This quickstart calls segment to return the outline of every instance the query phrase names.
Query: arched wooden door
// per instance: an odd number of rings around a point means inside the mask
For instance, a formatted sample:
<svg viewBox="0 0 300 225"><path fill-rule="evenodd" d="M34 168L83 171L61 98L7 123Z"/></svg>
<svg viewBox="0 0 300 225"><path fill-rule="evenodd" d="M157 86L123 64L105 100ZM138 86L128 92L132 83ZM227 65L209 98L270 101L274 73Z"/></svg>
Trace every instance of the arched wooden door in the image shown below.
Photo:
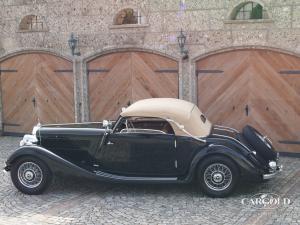
<svg viewBox="0 0 300 225"><path fill-rule="evenodd" d="M23 54L12 57L0 62L1 80L2 113L3 121L3 129L5 134L30 132L33 126L39 122L43 124L48 123L55 123L74 122L74 100L72 63L62 58L53 55L42 53L31 53L27 54Z"/></svg>
<svg viewBox="0 0 300 225"><path fill-rule="evenodd" d="M197 61L198 95L198 106L206 113L208 118L214 123L226 125L241 129L247 124L252 125L272 139L277 149L281 151L300 152L300 58L290 55L267 50L237 50L213 55Z"/></svg>
<svg viewBox="0 0 300 225"><path fill-rule="evenodd" d="M88 64L89 95L90 111L90 117L92 121L100 121L103 119L116 119L120 113L122 107L125 107L140 99L160 97L167 97L178 98L178 63L174 60L156 54L141 52L120 52L102 56L91 61Z"/></svg>

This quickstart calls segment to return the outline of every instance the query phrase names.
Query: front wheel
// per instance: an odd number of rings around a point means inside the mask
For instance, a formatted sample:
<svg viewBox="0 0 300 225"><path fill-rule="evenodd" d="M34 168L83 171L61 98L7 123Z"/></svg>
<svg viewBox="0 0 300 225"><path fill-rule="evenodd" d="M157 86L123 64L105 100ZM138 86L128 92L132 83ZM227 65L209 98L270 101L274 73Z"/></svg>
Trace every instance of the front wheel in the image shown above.
<svg viewBox="0 0 300 225"><path fill-rule="evenodd" d="M36 158L30 157L23 157L14 162L11 169L11 178L14 185L18 190L25 194L34 195L41 194L49 185L52 179L52 175L50 170L46 164L42 161Z"/></svg>
<svg viewBox="0 0 300 225"><path fill-rule="evenodd" d="M225 197L232 193L238 181L239 177L239 172L237 167L233 161L226 157L220 156L213 156L208 158L201 162L198 168L197 175L197 181L203 191L208 195L212 197Z"/></svg>

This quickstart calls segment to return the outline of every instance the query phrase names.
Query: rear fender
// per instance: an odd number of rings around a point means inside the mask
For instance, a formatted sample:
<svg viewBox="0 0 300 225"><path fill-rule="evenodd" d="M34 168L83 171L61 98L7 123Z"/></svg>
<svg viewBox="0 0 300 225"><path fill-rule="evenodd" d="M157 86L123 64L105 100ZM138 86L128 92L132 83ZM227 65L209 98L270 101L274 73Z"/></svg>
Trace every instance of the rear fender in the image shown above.
<svg viewBox="0 0 300 225"><path fill-rule="evenodd" d="M223 155L223 156L231 159L238 167L242 176L247 174L248 175L252 175L256 177L260 174L264 173L252 163L247 157L235 150L223 145L211 145L201 150L197 153L193 159L189 169L189 172L186 178L186 179L190 181L193 179L196 172L198 166L205 158L210 157L214 155Z"/></svg>

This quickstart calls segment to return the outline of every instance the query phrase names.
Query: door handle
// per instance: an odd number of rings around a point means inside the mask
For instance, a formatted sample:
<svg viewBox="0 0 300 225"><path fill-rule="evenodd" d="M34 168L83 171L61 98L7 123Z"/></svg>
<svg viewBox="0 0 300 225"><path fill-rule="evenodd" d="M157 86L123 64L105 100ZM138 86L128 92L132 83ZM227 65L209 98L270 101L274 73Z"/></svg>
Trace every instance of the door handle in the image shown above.
<svg viewBox="0 0 300 225"><path fill-rule="evenodd" d="M114 143L110 141L109 142L108 140L107 145L114 145Z"/></svg>

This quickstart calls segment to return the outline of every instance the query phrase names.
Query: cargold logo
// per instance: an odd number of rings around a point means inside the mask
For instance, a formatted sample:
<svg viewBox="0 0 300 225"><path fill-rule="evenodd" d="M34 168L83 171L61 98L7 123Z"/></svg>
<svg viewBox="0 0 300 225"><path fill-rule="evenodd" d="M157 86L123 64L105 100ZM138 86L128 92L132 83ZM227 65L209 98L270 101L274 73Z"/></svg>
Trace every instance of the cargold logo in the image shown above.
<svg viewBox="0 0 300 225"><path fill-rule="evenodd" d="M273 193L258 193L260 194L256 194L249 198L243 198L240 202L244 205L249 205L254 208L259 209L266 209L266 210L270 209L274 209L279 207L280 206L285 205L289 205L291 204L291 200L288 198L282 198L278 195Z"/></svg>

